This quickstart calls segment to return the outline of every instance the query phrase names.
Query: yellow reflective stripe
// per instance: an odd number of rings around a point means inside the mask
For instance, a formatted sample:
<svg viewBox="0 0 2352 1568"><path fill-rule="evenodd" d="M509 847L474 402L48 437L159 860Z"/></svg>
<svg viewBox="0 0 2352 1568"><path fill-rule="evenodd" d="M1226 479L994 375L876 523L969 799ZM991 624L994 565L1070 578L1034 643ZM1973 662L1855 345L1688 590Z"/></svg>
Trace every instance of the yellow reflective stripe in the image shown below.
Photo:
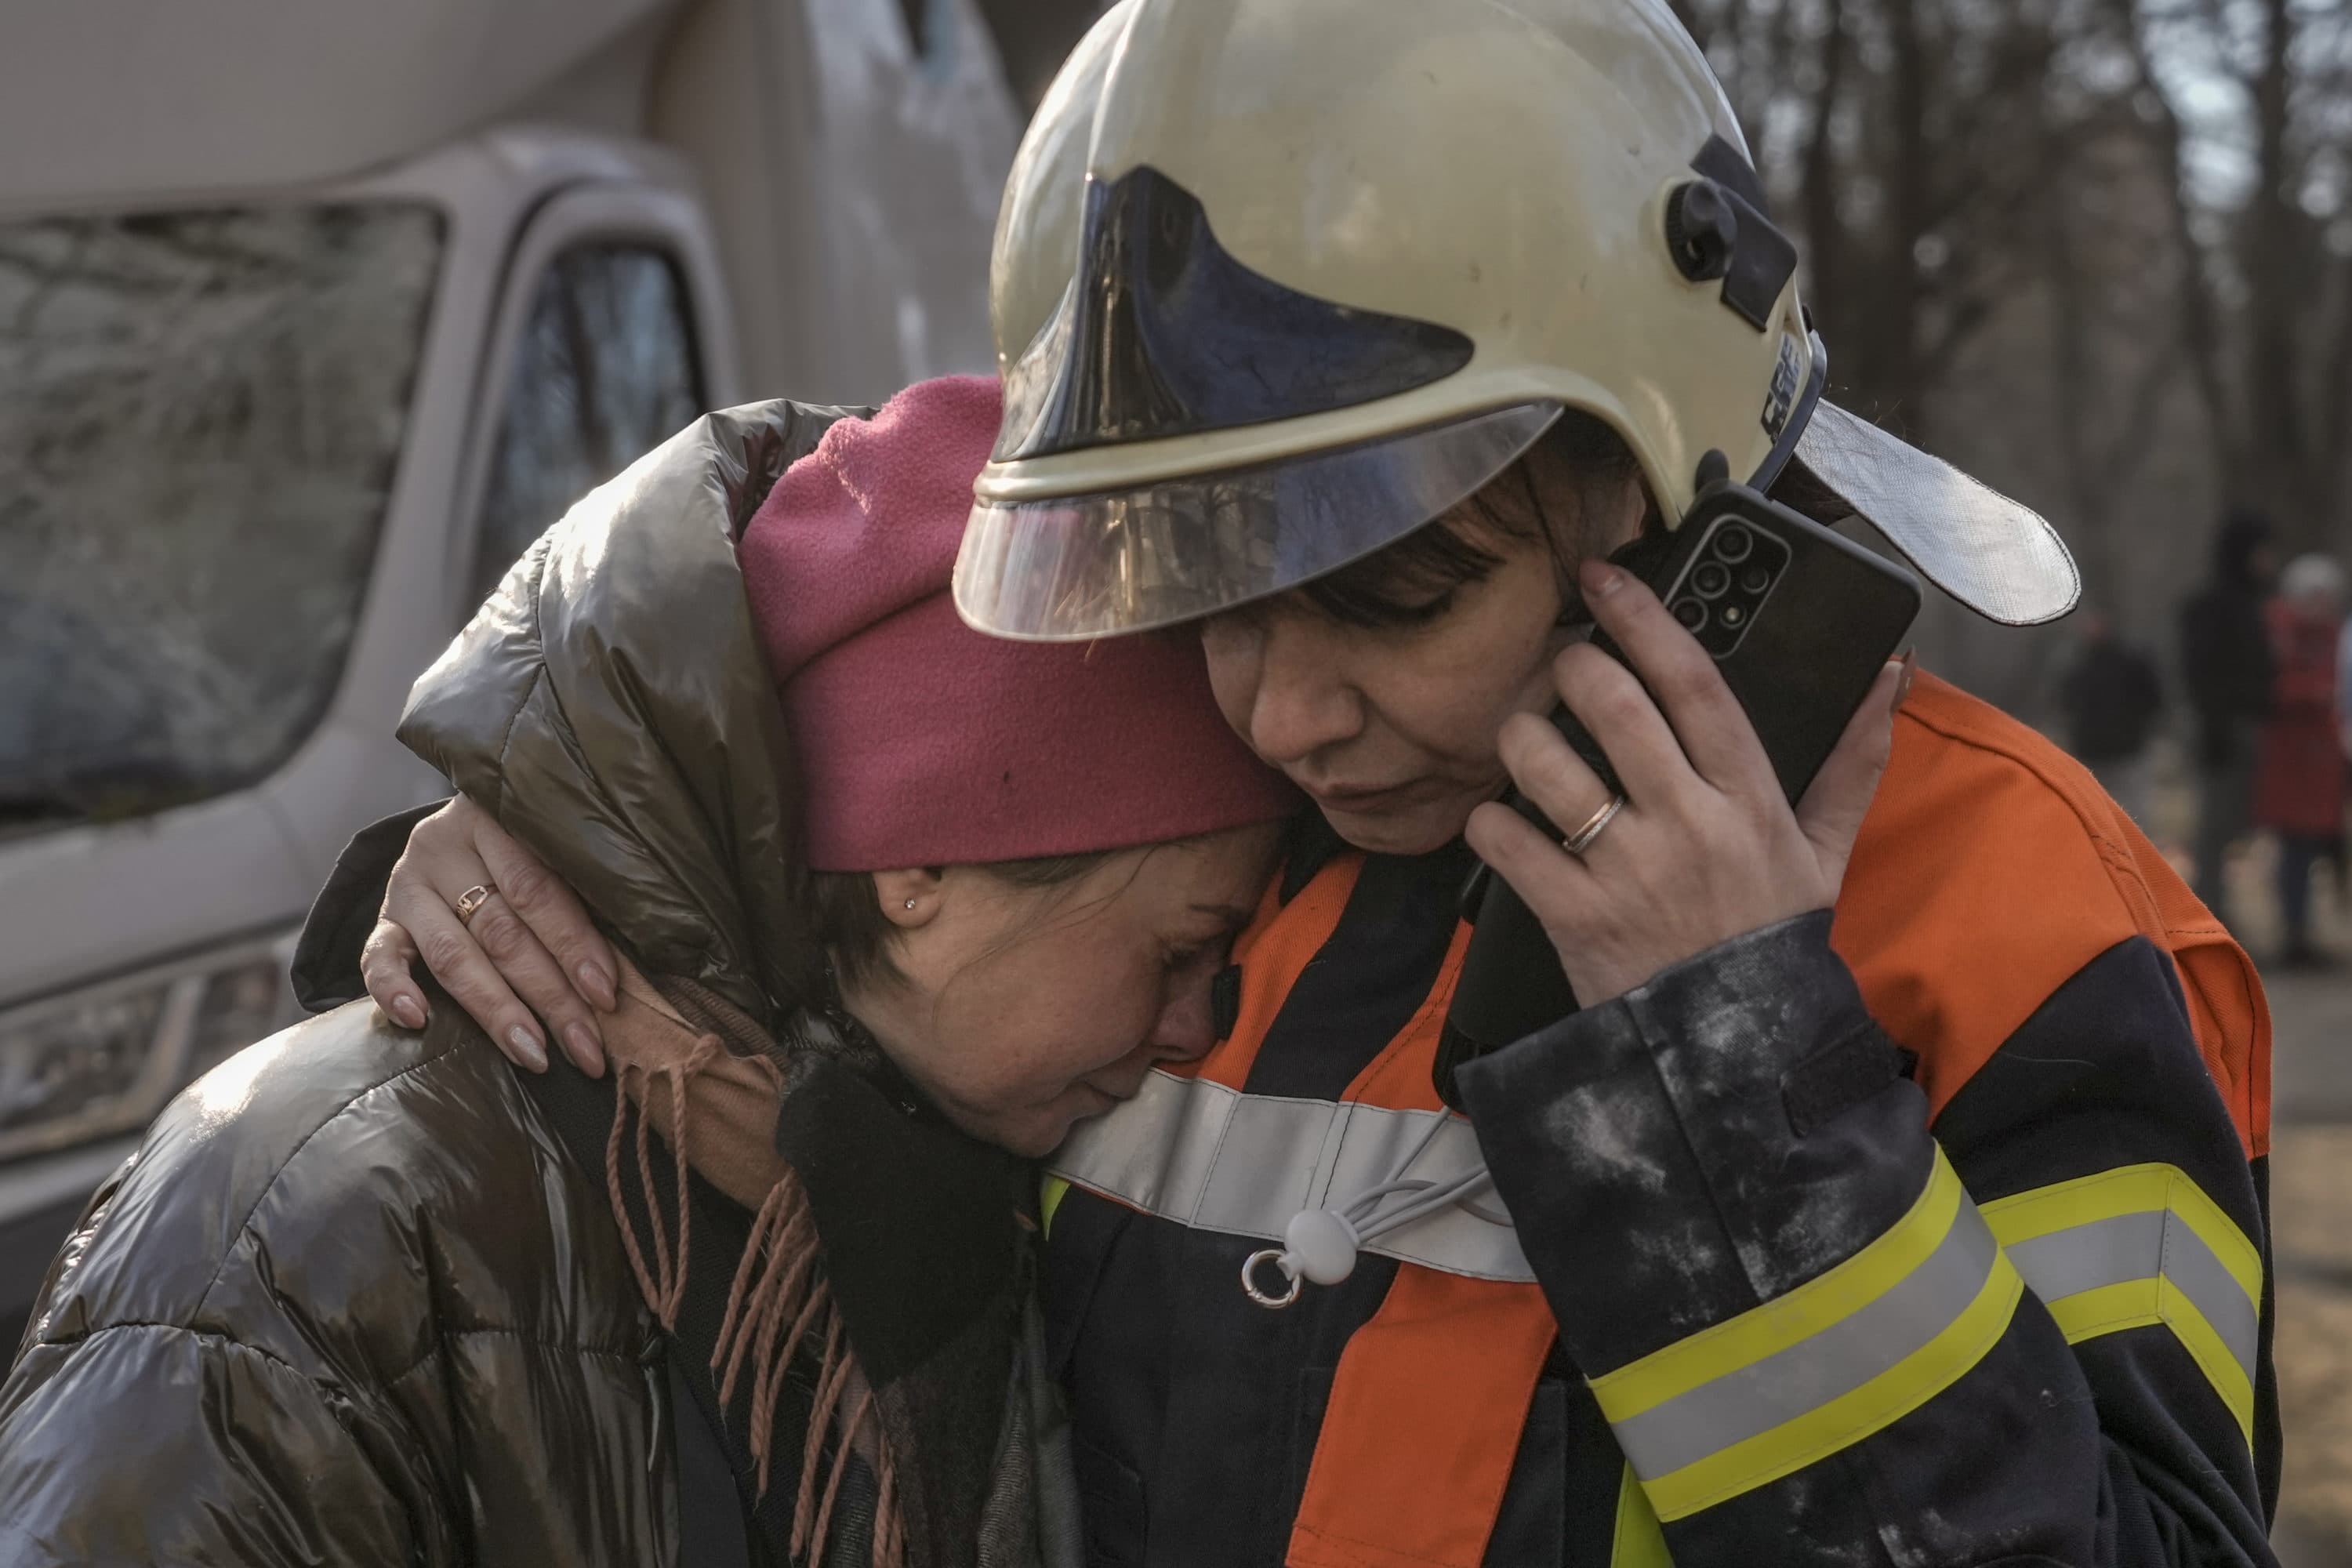
<svg viewBox="0 0 2352 1568"><path fill-rule="evenodd" d="M1049 1237L1055 1215L1061 1203L1070 1189L1071 1184L1065 1178L1048 1174L1042 1178L1040 1191L1041 1226L1044 1233Z"/></svg>
<svg viewBox="0 0 2352 1568"><path fill-rule="evenodd" d="M1659 1520L1630 1464L1623 1470L1616 1512L1610 1568L1673 1568L1673 1562L1664 1541Z"/></svg>
<svg viewBox="0 0 2352 1568"><path fill-rule="evenodd" d="M2171 1210L2204 1241L2252 1300L2259 1302L2263 1283L2260 1251L2219 1205L2179 1168L2160 1163L2117 1168L2023 1193L1979 1205L1997 1238L2006 1247L2023 1240L2131 1213Z"/></svg>
<svg viewBox="0 0 2352 1568"><path fill-rule="evenodd" d="M1912 1208L1883 1235L1841 1264L1780 1297L1593 1380L1591 1386L1612 1424L1628 1420L1705 1384L1754 1363L1834 1326L1905 1279L1937 1249L1950 1229L1965 1196L1959 1180L1938 1148L1929 1179Z"/></svg>
<svg viewBox="0 0 2352 1568"><path fill-rule="evenodd" d="M2024 1284L1976 1212L1940 1148L1920 1195L1899 1220L1853 1257L1785 1295L1595 1380L1591 1384L1661 1521L1679 1519L1789 1474L1869 1436L1932 1398L1979 1362L2006 1331Z"/></svg>
<svg viewBox="0 0 2352 1568"><path fill-rule="evenodd" d="M2251 1448L2253 1439L2254 1391L2247 1372L2197 1303L2166 1279L2160 1282L2158 1311L2162 1319L2203 1372L2235 1418Z"/></svg>
<svg viewBox="0 0 2352 1568"><path fill-rule="evenodd" d="M2175 1168L2162 1164L2116 1168L2002 1198L1979 1206L2004 1246L2131 1212L2162 1209Z"/></svg>
<svg viewBox="0 0 2352 1568"><path fill-rule="evenodd" d="M2263 1265L2259 1247L2246 1237L2214 1201L2184 1173L2174 1170L2175 1180L2168 1195L2168 1206L2208 1246L2259 1310L2263 1286Z"/></svg>
<svg viewBox="0 0 2352 1568"><path fill-rule="evenodd" d="M2253 1412L2253 1388L2246 1371L2206 1316L2189 1297L2159 1277L2127 1281L2080 1292L2044 1304L2070 1344L2128 1328L2162 1325L2169 1329L2207 1377L2231 1413L2251 1446Z"/></svg>
<svg viewBox="0 0 2352 1568"><path fill-rule="evenodd" d="M2161 1279L2148 1279L2126 1281L2076 1293L2045 1303L2069 1343L2126 1328L2155 1325L2163 1322L2160 1302Z"/></svg>
<svg viewBox="0 0 2352 1568"><path fill-rule="evenodd" d="M1644 1485L1661 1521L1680 1519L1790 1474L1870 1436L1935 1397L1979 1362L2004 1335L2023 1290L2023 1281L2005 1257L1998 1255L1980 1291L1963 1311L1916 1353L1846 1394L1775 1428Z"/></svg>
<svg viewBox="0 0 2352 1568"><path fill-rule="evenodd" d="M2211 1384L2251 1444L2254 1405L2249 1344L2244 1343L2257 1320L2263 1278L2259 1250L2209 1195L2177 1166L2151 1163L2110 1170L1983 1205L1984 1215L2001 1244L2032 1253L2027 1244L2073 1232L2090 1239L2099 1227L2135 1215L2159 1214L2186 1228L2210 1253L2245 1298L2242 1306L2217 1299L2209 1305L2233 1323L2232 1334L2222 1333L2189 1286L2202 1276L2208 1290L2229 1290L2201 1260L2179 1256L2196 1246L2181 1237L2178 1247L2162 1247L2131 1277L2061 1293L2043 1288L2044 1303L2070 1344L2133 1327L2167 1326Z"/></svg>

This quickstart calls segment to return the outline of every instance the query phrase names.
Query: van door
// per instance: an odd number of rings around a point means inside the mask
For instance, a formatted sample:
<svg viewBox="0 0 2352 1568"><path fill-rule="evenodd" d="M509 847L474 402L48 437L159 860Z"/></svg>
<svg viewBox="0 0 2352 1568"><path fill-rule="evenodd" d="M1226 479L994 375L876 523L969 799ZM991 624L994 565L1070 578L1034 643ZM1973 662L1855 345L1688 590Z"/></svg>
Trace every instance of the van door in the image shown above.
<svg viewBox="0 0 2352 1568"><path fill-rule="evenodd" d="M636 186L598 185L569 189L548 202L527 227L505 284L467 473L474 527L454 531L448 573L461 625L527 547L575 501L703 413L740 396L730 309L700 209L675 192Z"/></svg>

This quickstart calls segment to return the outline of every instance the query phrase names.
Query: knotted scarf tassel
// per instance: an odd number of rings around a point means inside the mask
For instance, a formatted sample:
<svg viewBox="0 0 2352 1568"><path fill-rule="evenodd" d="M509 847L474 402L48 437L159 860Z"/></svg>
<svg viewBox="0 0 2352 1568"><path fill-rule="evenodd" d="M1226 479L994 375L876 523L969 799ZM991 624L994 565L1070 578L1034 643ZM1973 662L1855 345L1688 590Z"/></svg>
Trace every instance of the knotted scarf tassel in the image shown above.
<svg viewBox="0 0 2352 1568"><path fill-rule="evenodd" d="M814 1526L814 1556L821 1556L826 1542L839 1489L848 1466L837 1458L824 1487ZM870 1387L864 1390L850 1418L844 1426L841 1445L845 1455L856 1443L874 1416L875 1396ZM804 1489L809 1468L804 1466ZM805 1489L803 1494L803 1507L807 1500Z"/></svg>
<svg viewBox="0 0 2352 1568"><path fill-rule="evenodd" d="M814 1289L817 1259L814 1217L797 1179L788 1170L763 1205L739 1265L715 1347L711 1369L719 1379L720 1403L730 1401L749 1354L754 1388L766 1383L779 1352L787 1344L786 1326L803 1307L807 1292Z"/></svg>
<svg viewBox="0 0 2352 1568"><path fill-rule="evenodd" d="M607 1194L621 1225L625 1247L639 1286L666 1331L675 1331L677 1313L685 1291L691 1210L687 1149L688 1086L693 1076L725 1048L717 1034L704 1034L686 1060L652 1070L617 1063L615 1119L607 1144ZM653 1201L651 1096L656 1081L667 1089L674 1135L674 1186L677 1202L677 1248L673 1255L659 1205ZM622 1153L634 1080L637 1100L635 1161L654 1249L650 1269L624 1197Z"/></svg>
<svg viewBox="0 0 2352 1568"><path fill-rule="evenodd" d="M790 1553L801 1563L821 1560L845 1468L862 1438L872 1441L878 1489L870 1553L872 1568L904 1568L904 1525L898 1513L896 1467L872 1389L863 1383L828 1283L819 1271L814 1212L797 1176L787 1168L759 1209L733 1279L711 1362L722 1409L730 1405L747 1363L751 1397L748 1434L761 1498L767 1493L771 1470L774 1408L796 1349L821 1332L823 1342L795 1504ZM686 1061L654 1069L615 1063L616 1111L606 1151L608 1195L637 1285L666 1331L674 1332L687 1281L691 1209L687 1153L690 1081L725 1046L717 1035L704 1035ZM676 1248L654 1198L651 1097L656 1081L668 1092L674 1159ZM844 1393L854 1378L863 1390L855 1409L843 1425L821 1487L824 1433L841 1414ZM633 1163L641 1187L651 1243L651 1260L625 1194L625 1173ZM633 1152L627 1135L633 1084L638 1106Z"/></svg>
<svg viewBox="0 0 2352 1568"><path fill-rule="evenodd" d="M791 1552L795 1559L814 1562L822 1550L822 1539L804 1558L816 1512L818 1474L824 1447L817 1435L826 1429L836 1415L852 1363L842 1343L842 1326L838 1312L830 1310L816 1394L813 1404L794 1511ZM846 1465L852 1434L845 1429L835 1451L835 1476Z"/></svg>

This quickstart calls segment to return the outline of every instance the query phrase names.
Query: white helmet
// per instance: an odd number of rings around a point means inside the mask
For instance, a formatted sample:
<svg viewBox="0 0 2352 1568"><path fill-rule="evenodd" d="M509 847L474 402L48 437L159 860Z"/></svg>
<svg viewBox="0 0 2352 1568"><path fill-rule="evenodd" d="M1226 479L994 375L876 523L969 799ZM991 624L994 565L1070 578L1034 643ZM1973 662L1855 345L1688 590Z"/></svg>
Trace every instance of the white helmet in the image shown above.
<svg viewBox="0 0 2352 1568"><path fill-rule="evenodd" d="M981 475L955 581L959 607L978 628L1019 638L1084 638L1176 623L1292 587L1374 552L1430 521L1507 468L1568 407L1599 417L1628 443L1664 515L1679 521L1708 450L1760 486L1793 455L1955 595L1998 621L2035 623L2072 608L2077 579L2063 547L2039 516L1820 399L1826 359L1797 299L1795 246L1772 225L1739 129L1699 49L1654 0L1126 0L1100 20L1047 93L1016 160L999 216L991 298L1007 407L995 457Z"/></svg>

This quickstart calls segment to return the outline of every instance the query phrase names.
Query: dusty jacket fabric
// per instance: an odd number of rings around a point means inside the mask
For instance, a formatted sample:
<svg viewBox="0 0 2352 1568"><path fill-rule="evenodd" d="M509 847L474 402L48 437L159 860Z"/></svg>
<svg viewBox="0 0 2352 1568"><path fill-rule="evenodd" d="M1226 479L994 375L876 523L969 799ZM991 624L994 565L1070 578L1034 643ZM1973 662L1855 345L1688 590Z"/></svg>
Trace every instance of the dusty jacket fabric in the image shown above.
<svg viewBox="0 0 2352 1568"><path fill-rule="evenodd" d="M179 1098L104 1189L59 1257L0 1399L0 1563L671 1563L679 1561L677 1478L666 1340L636 1286L604 1179L567 1147L538 1079L527 1088L446 998L423 1033L397 1032L359 1001L245 1051ZM711 416L632 467L543 538L417 689L402 736L530 843L606 918L647 973L676 976L774 1033L812 996L813 966L790 921L781 722L753 646L731 545L774 478L843 411L775 403ZM1017 1322L990 1321L993 1388L926 1386L898 1403L898 1436L916 1439L988 1407L981 1458L932 1470L931 1489L904 1500L908 1562L1033 1561L1034 1518L996 1487L991 1447L1022 1448L1032 1410L1016 1394ZM881 1097L848 1069L816 1074L823 1093L779 1132L822 1152L823 1131ZM918 1373L939 1340L886 1321L880 1359ZM856 1193L855 1160L814 1179Z"/></svg>

